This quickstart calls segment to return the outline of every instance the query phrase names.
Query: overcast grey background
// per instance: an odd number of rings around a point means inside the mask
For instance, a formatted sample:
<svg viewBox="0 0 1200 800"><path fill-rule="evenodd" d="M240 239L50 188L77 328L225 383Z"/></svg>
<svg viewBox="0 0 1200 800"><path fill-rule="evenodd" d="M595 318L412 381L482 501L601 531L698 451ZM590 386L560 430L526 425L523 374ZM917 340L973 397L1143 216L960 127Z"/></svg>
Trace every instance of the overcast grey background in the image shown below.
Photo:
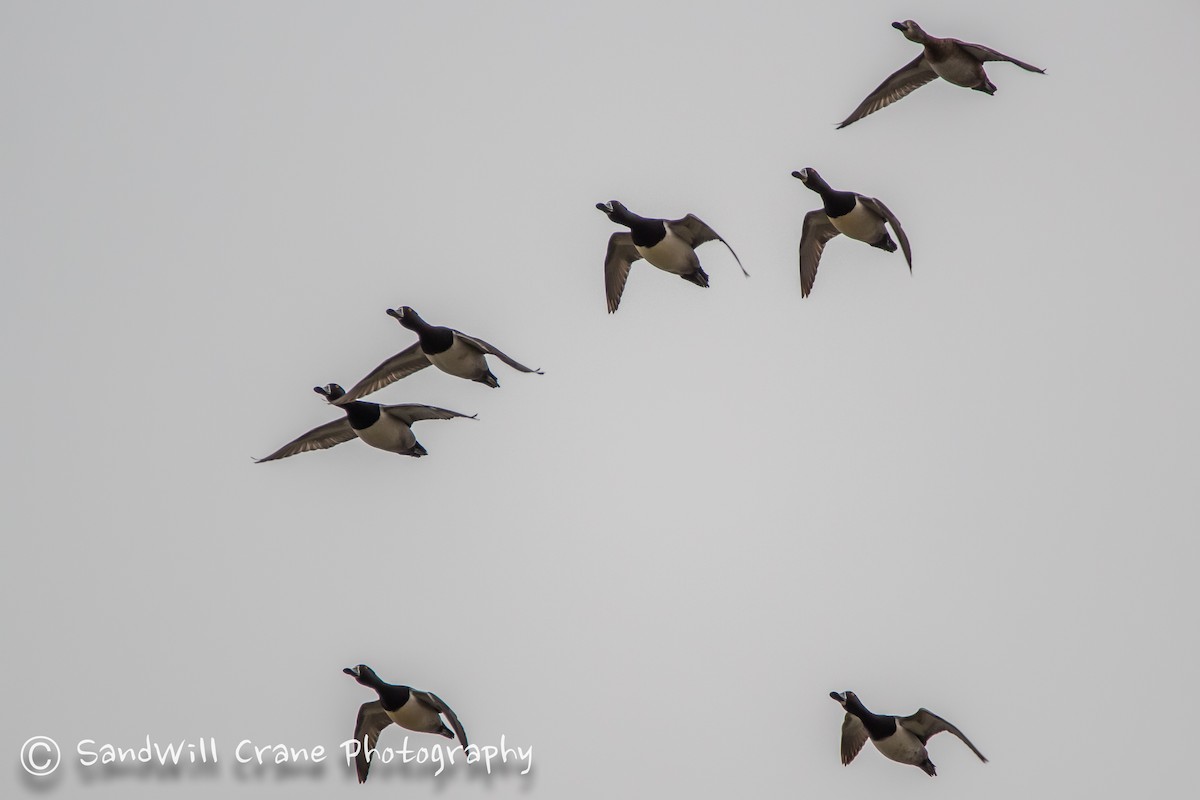
<svg viewBox="0 0 1200 800"><path fill-rule="evenodd" d="M1179 796L1190 786L1196 691L1197 345L1195 40L1200 12L1195 3L908 2L838 3L15 3L0 4L0 218L5 498L2 791L88 797L520 796L849 797ZM227 761L237 740L331 748L352 735L356 708L372 695L339 671L362 660L389 679L436 691L458 711L473 741L534 746L530 777L376 767L365 787L336 759L319 772L80 770L67 762L51 783L27 781L16 756L26 737L50 734L70 752L82 737L121 745L215 736ZM370 399L443 405L480 418L416 426L430 457L408 460L355 443L258 467L250 461L335 415L310 387L352 381L413 340L383 310L399 303L485 339L547 374L527 377L496 363L499 391L426 370ZM700 215L739 251L750 280L717 244L699 250L713 285L705 291L637 263L618 315L605 314L601 261L612 224L592 206L616 198L646 216ZM841 132L834 127L879 81L918 52L888 23L912 16L932 33L983 43L1048 69L1046 77L991 64L994 98L937 82ZM839 238L828 246L813 296L801 301L796 255L802 217L820 201L788 173L813 165L834 185L882 198L902 219L915 251L912 277L900 258ZM984 765L951 736L932 740L936 780L866 749L849 769L837 761L841 711L827 693L851 688L876 711L906 714L923 705L957 723L992 761Z"/></svg>

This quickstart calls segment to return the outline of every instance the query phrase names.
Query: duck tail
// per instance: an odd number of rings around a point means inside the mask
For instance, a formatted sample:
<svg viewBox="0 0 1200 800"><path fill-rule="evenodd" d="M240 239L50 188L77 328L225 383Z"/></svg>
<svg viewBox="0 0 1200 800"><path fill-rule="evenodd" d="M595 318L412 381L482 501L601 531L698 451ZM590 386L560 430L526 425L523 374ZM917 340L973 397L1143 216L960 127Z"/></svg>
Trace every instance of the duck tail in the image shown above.
<svg viewBox="0 0 1200 800"><path fill-rule="evenodd" d="M684 279L706 289L709 285L709 277L702 268L698 267L695 272L680 276Z"/></svg>

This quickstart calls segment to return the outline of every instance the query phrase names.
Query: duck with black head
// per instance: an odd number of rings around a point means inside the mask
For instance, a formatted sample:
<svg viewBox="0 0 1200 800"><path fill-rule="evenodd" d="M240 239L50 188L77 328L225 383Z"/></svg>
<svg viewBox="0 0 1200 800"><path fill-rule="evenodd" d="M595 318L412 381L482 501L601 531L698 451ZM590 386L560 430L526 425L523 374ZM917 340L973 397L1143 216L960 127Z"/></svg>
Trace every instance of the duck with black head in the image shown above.
<svg viewBox="0 0 1200 800"><path fill-rule="evenodd" d="M375 448L394 453L416 457L428 455L427 451L416 439L411 427L415 422L425 420L463 418L476 419L475 415L467 415L442 408L418 404L382 405L363 401L339 402L346 394L340 385L332 383L322 387L313 387L315 392L325 397L329 403L337 405L346 415L342 418L314 428L280 448L269 456L256 460L260 463L288 457L299 453L328 448L356 438Z"/></svg>
<svg viewBox="0 0 1200 800"><path fill-rule="evenodd" d="M457 737L463 749L469 747L465 731L454 711L440 698L432 692L418 690L406 685L395 685L384 682L370 666L361 664L343 669L344 673L376 692L379 699L362 704L357 715L354 738L361 745L356 756L356 769L359 782L365 782L370 765L369 752L373 750L382 730L392 723L411 731L436 734L451 739ZM442 720L443 714L450 724L449 728Z"/></svg>
<svg viewBox="0 0 1200 800"><path fill-rule="evenodd" d="M908 717L874 714L863 705L854 692L846 691L842 693L830 692L830 697L842 705L846 713L843 721L841 741L841 762L848 766L869 738L881 754L893 761L918 767L931 776L936 776L936 768L930 759L926 747L928 740L937 733L948 732L959 738L986 764L987 759L954 725L923 708Z"/></svg>
<svg viewBox="0 0 1200 800"><path fill-rule="evenodd" d="M618 201L614 200L607 203L597 203L596 208L606 214L612 222L629 228L628 232L615 232L610 237L605 259L605 284L608 313L614 313L619 305L632 263L641 259L662 270L704 288L709 287L709 277L700 264L695 248L709 241L719 241L730 250L744 275L749 277L732 247L709 226L693 214L674 220L640 217Z"/></svg>
<svg viewBox="0 0 1200 800"><path fill-rule="evenodd" d="M484 340L470 336L449 327L430 325L409 305L386 311L404 327L418 334L417 342L383 362L357 383L338 401L338 405L354 401L431 365L448 374L496 388L499 382L488 366L485 356L494 356L520 372L542 374L542 370L524 366Z"/></svg>
<svg viewBox="0 0 1200 800"><path fill-rule="evenodd" d="M806 297L811 293L822 254L829 240L842 234L888 252L896 252L897 244L890 236L886 226L891 225L911 271L912 267L911 250L908 239L898 219L882 201L853 192L834 190L812 166L791 173L808 188L820 195L823 205L821 209L808 212L804 218L799 251L802 297Z"/></svg>

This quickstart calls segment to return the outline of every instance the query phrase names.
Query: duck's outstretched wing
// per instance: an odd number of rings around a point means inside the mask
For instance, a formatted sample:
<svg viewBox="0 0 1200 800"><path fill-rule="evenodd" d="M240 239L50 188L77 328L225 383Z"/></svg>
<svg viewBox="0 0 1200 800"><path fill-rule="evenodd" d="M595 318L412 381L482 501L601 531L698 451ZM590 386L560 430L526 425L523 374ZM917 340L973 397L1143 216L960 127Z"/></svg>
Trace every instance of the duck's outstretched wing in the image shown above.
<svg viewBox="0 0 1200 800"><path fill-rule="evenodd" d="M442 408L418 404L398 404L394 405L381 406L381 411L398 420L410 426L416 421L429 420L443 420L457 418L468 418L475 419L477 415L468 415Z"/></svg>
<svg viewBox="0 0 1200 800"><path fill-rule="evenodd" d="M417 342L379 365L341 397L334 401L334 405L343 405L380 389L389 384L414 373L429 366L430 362Z"/></svg>
<svg viewBox="0 0 1200 800"><path fill-rule="evenodd" d="M360 748L356 756L356 770L359 783L365 782L369 769L368 750L374 748L381 731L389 725L392 721L383 708L380 700L365 703L360 707L356 722L354 738L359 742Z"/></svg>
<svg viewBox="0 0 1200 800"><path fill-rule="evenodd" d="M913 60L892 74L864 99L856 109L843 121L837 126L840 129L884 107L893 103L936 78L936 74L922 52Z"/></svg>
<svg viewBox="0 0 1200 800"><path fill-rule="evenodd" d="M740 259L730 245L709 226L693 214L689 214L683 218L666 222L673 232L680 238L689 244L693 249L703 243L714 240L719 241L727 247L733 255L744 275L749 278L748 273L741 264Z"/></svg>
<svg viewBox="0 0 1200 800"><path fill-rule="evenodd" d="M849 765L862 748L869 737L867 730L859 718L847 712L843 721L840 750L842 765Z"/></svg>
<svg viewBox="0 0 1200 800"><path fill-rule="evenodd" d="M807 297L812 290L823 249L829 240L837 236L839 232L832 223L823 209L818 209L809 212L804 219L799 249L799 254L802 297Z"/></svg>
<svg viewBox="0 0 1200 800"><path fill-rule="evenodd" d="M610 237L604 264L606 293L608 313L614 313L619 305L632 263L642 257L633 244L631 234L627 232L616 232Z"/></svg>
<svg viewBox="0 0 1200 800"><path fill-rule="evenodd" d="M299 453L328 448L358 437L346 417L336 420L317 427L285 445L270 455L255 461L258 463L285 458Z"/></svg>
<svg viewBox="0 0 1200 800"><path fill-rule="evenodd" d="M455 335L468 344L486 354L495 356L509 366L519 371L527 373L543 374L541 369L530 368L516 361L486 341L466 335L456 330Z"/></svg>
<svg viewBox="0 0 1200 800"><path fill-rule="evenodd" d="M895 232L911 272L912 268L912 262L910 245L907 237L898 219L883 202L875 198L865 197L860 195L859 198L861 202L885 220Z"/></svg>
<svg viewBox="0 0 1200 800"><path fill-rule="evenodd" d="M982 45L958 41L957 44L981 62L996 61L1003 61L1012 63L1028 71L1045 74L1045 70L1019 60Z"/></svg>
<svg viewBox="0 0 1200 800"><path fill-rule="evenodd" d="M414 689L411 693L423 703L445 715L464 749L468 746L467 736L456 714L443 700L433 693Z"/></svg>
<svg viewBox="0 0 1200 800"><path fill-rule="evenodd" d="M986 763L988 760L967 738L959 729L944 719L921 707L914 715L898 719L899 723L921 740L922 744L927 743L928 739L939 732L949 732L958 738L974 752L980 760Z"/></svg>

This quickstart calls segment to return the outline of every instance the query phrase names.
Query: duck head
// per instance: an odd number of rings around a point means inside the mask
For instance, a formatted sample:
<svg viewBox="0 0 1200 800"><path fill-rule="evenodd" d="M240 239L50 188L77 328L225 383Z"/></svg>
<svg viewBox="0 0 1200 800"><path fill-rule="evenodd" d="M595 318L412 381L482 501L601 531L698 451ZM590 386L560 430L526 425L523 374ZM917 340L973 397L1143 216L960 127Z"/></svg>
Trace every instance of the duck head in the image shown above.
<svg viewBox="0 0 1200 800"><path fill-rule="evenodd" d="M352 677L360 684L371 687L375 687L381 683L379 678L372 668L364 664L360 664L353 667L344 668L343 672Z"/></svg>
<svg viewBox="0 0 1200 800"><path fill-rule="evenodd" d="M815 169L810 166L805 168L792 172L792 176L798 179L808 188L819 193L823 188L828 186L823 179Z"/></svg>
<svg viewBox="0 0 1200 800"><path fill-rule="evenodd" d="M625 225L630 216L630 212L623 204L615 200L605 203L597 203L596 208L606 214L611 221Z"/></svg>
<svg viewBox="0 0 1200 800"><path fill-rule="evenodd" d="M919 43L924 43L928 36L918 24L912 20L906 20L902 22L893 22L892 27L902 32L905 37L911 41Z"/></svg>
<svg viewBox="0 0 1200 800"><path fill-rule="evenodd" d="M390 316L394 317L401 325L411 330L415 330L425 323L414 310L406 305L395 309L388 309L386 313Z"/></svg>
<svg viewBox="0 0 1200 800"><path fill-rule="evenodd" d="M841 693L835 692L830 692L830 697L839 703L848 713L858 713L866 709L859 700L854 692L847 690Z"/></svg>
<svg viewBox="0 0 1200 800"><path fill-rule="evenodd" d="M331 383L323 387L314 387L313 391L325 397L331 403L345 395L344 389L339 385L335 383Z"/></svg>

